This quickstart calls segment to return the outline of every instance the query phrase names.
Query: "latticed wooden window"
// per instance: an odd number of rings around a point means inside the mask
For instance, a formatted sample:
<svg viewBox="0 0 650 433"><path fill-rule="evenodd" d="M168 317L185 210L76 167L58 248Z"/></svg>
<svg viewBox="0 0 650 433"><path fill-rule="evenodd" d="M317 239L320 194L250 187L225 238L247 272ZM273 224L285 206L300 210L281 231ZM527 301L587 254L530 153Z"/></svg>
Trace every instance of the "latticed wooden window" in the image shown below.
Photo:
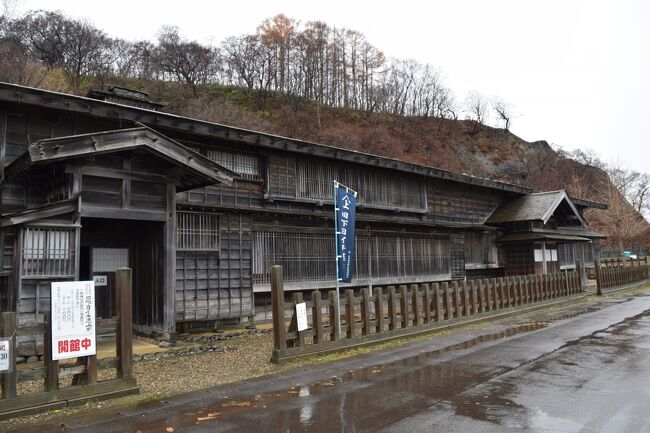
<svg viewBox="0 0 650 433"><path fill-rule="evenodd" d="M237 173L242 176L242 178L250 180L261 180L260 162L258 156L237 153L214 149L205 149L204 153L207 158Z"/></svg>
<svg viewBox="0 0 650 433"><path fill-rule="evenodd" d="M75 277L75 229L43 227L25 227L23 231L22 252L22 276L35 278L58 277Z"/></svg>
<svg viewBox="0 0 650 433"><path fill-rule="evenodd" d="M393 174L389 175L382 173L350 167L339 167L307 161L298 160L296 164L296 197L305 199L332 200L333 196L333 181L336 180L358 192L358 203L363 204L383 207L422 210L426 208L424 183L414 178Z"/></svg>
<svg viewBox="0 0 650 433"><path fill-rule="evenodd" d="M496 265L498 261L497 258L498 256L496 244L496 233L466 233L464 238L465 254L465 264L470 266Z"/></svg>
<svg viewBox="0 0 650 433"><path fill-rule="evenodd" d="M201 251L215 251L219 250L219 234L218 215L204 213L179 211L177 214L176 245L178 250Z"/></svg>
<svg viewBox="0 0 650 433"><path fill-rule="evenodd" d="M356 245L354 278L358 280L397 277L401 278L416 277L448 277L450 270L449 240L445 237L409 235L397 236L373 236L357 237ZM333 282L335 277L335 247L333 234L303 233L272 231L255 231L253 235L253 283L262 285L270 283L270 266L279 265L283 267L284 282Z"/></svg>

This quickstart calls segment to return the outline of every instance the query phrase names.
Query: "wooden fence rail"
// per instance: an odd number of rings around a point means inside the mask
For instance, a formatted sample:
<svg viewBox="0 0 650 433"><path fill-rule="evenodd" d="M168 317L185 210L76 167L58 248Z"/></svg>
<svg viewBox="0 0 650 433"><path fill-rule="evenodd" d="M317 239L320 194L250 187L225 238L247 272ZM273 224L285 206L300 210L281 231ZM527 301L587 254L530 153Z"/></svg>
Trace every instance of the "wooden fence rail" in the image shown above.
<svg viewBox="0 0 650 433"><path fill-rule="evenodd" d="M272 361L279 362L295 357L351 346L355 343L366 343L406 334L482 315L493 314L505 309L512 309L573 295L583 292L585 283L580 279L581 269L579 262L575 271L541 275L532 275L462 281L423 283L407 285L373 287L372 295L366 287L356 293L350 288L340 295L340 303L336 303L336 293L332 289L325 298L320 291L313 291L310 300L306 302L309 326L307 330L297 331L295 313L295 305L304 301L302 293L294 293L291 302L285 302L281 266L272 266L272 286L274 349ZM294 313L288 329L284 317L285 308L292 309ZM343 312L343 318L339 330L337 320L330 320Z"/></svg>
<svg viewBox="0 0 650 433"><path fill-rule="evenodd" d="M613 266L611 259L605 262L601 261L595 261L595 270L597 286L597 294L602 296L603 290L624 286L650 279L650 265L647 264L647 260L637 261L639 260L632 261L624 260L616 263L619 265Z"/></svg>
<svg viewBox="0 0 650 433"><path fill-rule="evenodd" d="M118 318L105 321L104 326L113 326L116 330L116 359L109 359L98 362L96 355L76 358L76 363L60 364L60 361L52 360L51 339L51 321L47 311L44 323L20 326L16 324L16 312L0 312L0 340L9 340L10 367L8 372L0 373L0 420L50 409L81 404L89 400L114 398L139 392L132 370L132 290L131 269L124 268L117 271L116 292L118 311ZM43 365L38 367L16 369L16 335L34 335L39 333L44 335L44 356ZM18 393L18 382L43 380L44 386L42 392ZM116 379L97 381L97 368L115 368L117 372ZM71 386L61 387L61 378L72 376Z"/></svg>

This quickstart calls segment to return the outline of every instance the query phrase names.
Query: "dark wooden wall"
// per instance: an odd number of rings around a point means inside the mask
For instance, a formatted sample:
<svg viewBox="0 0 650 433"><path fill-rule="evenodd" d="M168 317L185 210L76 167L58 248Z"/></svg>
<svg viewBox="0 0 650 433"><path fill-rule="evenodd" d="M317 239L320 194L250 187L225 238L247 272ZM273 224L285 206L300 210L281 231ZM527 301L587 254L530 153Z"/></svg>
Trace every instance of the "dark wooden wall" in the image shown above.
<svg viewBox="0 0 650 433"><path fill-rule="evenodd" d="M175 302L176 318L177 322L245 317L253 314L253 298L251 274L251 217L247 214L229 212L219 215L219 227L220 247L218 251L187 251L177 250L176 255L176 287Z"/></svg>

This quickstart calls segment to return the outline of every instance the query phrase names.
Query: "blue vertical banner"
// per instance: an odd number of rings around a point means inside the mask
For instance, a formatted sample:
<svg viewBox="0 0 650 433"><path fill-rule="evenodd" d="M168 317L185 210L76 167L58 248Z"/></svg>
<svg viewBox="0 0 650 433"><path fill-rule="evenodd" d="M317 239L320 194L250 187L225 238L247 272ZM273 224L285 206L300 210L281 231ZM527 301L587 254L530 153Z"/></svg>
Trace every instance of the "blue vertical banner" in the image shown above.
<svg viewBox="0 0 650 433"><path fill-rule="evenodd" d="M352 279L355 244L355 218L357 193L334 180L335 206L336 253L337 257L337 281L349 283Z"/></svg>

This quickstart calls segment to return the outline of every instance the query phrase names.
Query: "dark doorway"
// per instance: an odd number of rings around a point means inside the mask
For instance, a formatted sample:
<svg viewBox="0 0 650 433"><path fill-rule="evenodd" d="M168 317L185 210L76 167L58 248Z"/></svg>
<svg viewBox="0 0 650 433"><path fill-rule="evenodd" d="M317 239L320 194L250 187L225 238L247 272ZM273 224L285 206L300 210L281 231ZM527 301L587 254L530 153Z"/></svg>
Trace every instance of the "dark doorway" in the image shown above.
<svg viewBox="0 0 650 433"><path fill-rule="evenodd" d="M133 269L133 316L135 328L147 331L162 326L163 314L164 264L163 235L164 223L158 222L105 219L97 218L82 218L80 258L80 277L88 280L95 279L95 285L97 312L98 317L107 318L116 315L115 292L115 272L118 268L127 266Z"/></svg>

